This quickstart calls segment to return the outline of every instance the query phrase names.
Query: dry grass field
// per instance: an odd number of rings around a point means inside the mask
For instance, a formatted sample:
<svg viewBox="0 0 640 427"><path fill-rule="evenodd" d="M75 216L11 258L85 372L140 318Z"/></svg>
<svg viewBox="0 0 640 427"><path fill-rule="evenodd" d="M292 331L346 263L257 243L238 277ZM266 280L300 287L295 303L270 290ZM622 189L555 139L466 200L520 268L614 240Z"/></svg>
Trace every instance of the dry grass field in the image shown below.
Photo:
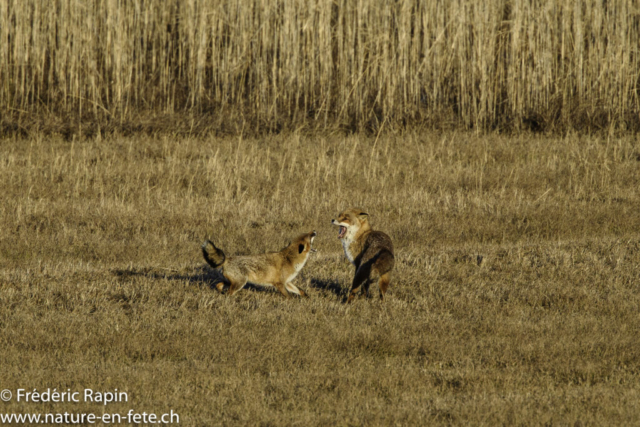
<svg viewBox="0 0 640 427"><path fill-rule="evenodd" d="M383 133L380 137L279 135L259 139L156 137L141 136L69 141L59 137L34 136L24 139L4 139L0 144L0 389L126 390L130 402L110 404L0 402L0 412L177 412L182 425L629 425L640 419L640 145L636 137L516 136L408 132L404 134ZM286 299L275 291L252 287L230 298L210 288L215 276L202 260L199 243L209 234L230 254L250 254L281 249L295 234L317 229L317 251L296 281L311 297ZM385 303L362 297L349 306L341 303L353 274L329 219L351 204L369 211L373 225L393 237L397 256L395 274Z"/></svg>
<svg viewBox="0 0 640 427"><path fill-rule="evenodd" d="M126 391L130 401L109 404L0 401L0 417L8 413L178 413L181 425L630 425L640 420L640 114L640 17L637 1L499 0L495 1L265 0L228 1L192 0L70 1L0 0L0 400L5 390ZM207 235L229 254L253 254L279 250L294 236L316 229L318 250L295 281L311 297L285 299L274 290L251 286L230 298L211 288L218 276L203 261L199 246ZM396 246L396 267L386 302L361 297L347 307L343 302L353 274L330 220L349 205L368 210L374 227L389 233Z"/></svg>

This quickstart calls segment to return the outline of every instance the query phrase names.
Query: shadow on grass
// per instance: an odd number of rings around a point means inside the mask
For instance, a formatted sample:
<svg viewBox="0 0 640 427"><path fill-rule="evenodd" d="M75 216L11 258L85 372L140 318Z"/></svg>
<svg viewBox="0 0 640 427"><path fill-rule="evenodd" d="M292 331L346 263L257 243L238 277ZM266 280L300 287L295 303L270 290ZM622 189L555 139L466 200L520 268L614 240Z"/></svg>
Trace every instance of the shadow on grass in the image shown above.
<svg viewBox="0 0 640 427"><path fill-rule="evenodd" d="M223 294L228 290L229 284L219 270L215 270L203 265L195 269L193 273L180 273L174 270L149 267L134 268L128 269L117 269L111 270L111 273L119 278L140 277L169 280L184 281L199 286L205 286L217 292L215 285L221 282L225 283ZM341 287L338 281L332 280L317 279L311 278L309 287L319 290L332 293L343 300L345 303L348 293L348 289ZM274 288L247 283L242 290L248 290L257 292L278 293L278 291Z"/></svg>
<svg viewBox="0 0 640 427"><path fill-rule="evenodd" d="M211 289L217 291L215 285L221 282L225 283L224 294L228 289L229 284L220 272L203 265L195 269L194 274L183 273L179 273L173 270L168 270L164 271L157 268L147 268L117 269L111 270L111 273L120 278L125 278L139 276L155 279L160 279L180 281L185 281L200 286L206 286ZM247 283L241 290L249 290L259 292L278 292L274 289L266 287L260 286Z"/></svg>
<svg viewBox="0 0 640 427"><path fill-rule="evenodd" d="M338 282L334 280L310 279L310 287L317 289L330 292L346 301L346 298L348 293L348 289L342 288Z"/></svg>

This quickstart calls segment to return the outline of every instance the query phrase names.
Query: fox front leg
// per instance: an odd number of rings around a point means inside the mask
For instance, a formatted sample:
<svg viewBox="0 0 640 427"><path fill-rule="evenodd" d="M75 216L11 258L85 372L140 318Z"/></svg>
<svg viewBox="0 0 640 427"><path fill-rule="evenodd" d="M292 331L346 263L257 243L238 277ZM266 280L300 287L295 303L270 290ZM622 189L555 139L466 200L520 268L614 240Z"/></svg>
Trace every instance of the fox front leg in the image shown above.
<svg viewBox="0 0 640 427"><path fill-rule="evenodd" d="M291 293L296 294L302 297L308 297L305 292L300 289L295 285L291 283L287 283L285 286L286 290Z"/></svg>
<svg viewBox="0 0 640 427"><path fill-rule="evenodd" d="M349 295L347 301L349 305L356 296L359 289L364 285L364 289L368 290L367 283L369 279L370 269L368 265L361 265L356 272Z"/></svg>
<svg viewBox="0 0 640 427"><path fill-rule="evenodd" d="M291 296L283 283L275 283L274 285L278 291L280 291L281 294L287 298L290 298Z"/></svg>
<svg viewBox="0 0 640 427"><path fill-rule="evenodd" d="M246 280L242 281L231 281L230 279L230 286L227 292L229 296L233 295L235 292L241 290L246 284Z"/></svg>

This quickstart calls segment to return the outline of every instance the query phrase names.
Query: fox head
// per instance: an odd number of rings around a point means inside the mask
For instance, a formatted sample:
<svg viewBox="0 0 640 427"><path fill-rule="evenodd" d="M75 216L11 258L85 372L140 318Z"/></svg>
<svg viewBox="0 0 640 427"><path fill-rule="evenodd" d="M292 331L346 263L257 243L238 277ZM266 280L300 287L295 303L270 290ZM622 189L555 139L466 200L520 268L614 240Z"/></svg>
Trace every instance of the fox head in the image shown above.
<svg viewBox="0 0 640 427"><path fill-rule="evenodd" d="M370 229L368 218L368 214L360 209L354 208L350 208L340 213L337 219L332 219L332 224L339 226L338 238L350 241L360 232Z"/></svg>
<svg viewBox="0 0 640 427"><path fill-rule="evenodd" d="M310 252L317 252L312 246L314 240L317 234L316 231L312 231L311 233L303 234L299 236L290 243L287 248L288 252L296 258L302 258L306 259Z"/></svg>

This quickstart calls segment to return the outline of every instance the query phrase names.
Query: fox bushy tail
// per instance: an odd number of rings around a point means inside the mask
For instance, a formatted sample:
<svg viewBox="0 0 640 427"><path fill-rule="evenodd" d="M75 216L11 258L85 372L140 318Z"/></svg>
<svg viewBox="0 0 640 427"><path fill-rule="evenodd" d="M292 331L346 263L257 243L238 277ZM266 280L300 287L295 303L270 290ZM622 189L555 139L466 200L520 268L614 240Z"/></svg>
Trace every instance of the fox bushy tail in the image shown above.
<svg viewBox="0 0 640 427"><path fill-rule="evenodd" d="M206 239L202 246L202 250L204 258L207 263L214 268L219 268L224 264L226 260L226 256L223 251L215 246L211 240ZM211 248L211 250L208 249Z"/></svg>

